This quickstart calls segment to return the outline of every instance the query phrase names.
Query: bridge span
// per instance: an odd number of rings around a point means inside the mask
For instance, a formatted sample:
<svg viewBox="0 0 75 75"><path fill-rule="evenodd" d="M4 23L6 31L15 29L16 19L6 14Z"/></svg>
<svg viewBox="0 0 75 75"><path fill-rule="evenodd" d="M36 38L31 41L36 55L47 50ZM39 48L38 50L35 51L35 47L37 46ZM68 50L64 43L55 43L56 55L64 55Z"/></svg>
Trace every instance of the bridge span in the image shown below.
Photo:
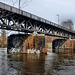
<svg viewBox="0 0 75 75"><path fill-rule="evenodd" d="M75 37L75 31L73 31L61 26L54 23L45 19L44 19L32 14L22 10L19 10L19 9L8 5L0 2L0 29L4 29L9 30L18 31L27 33L31 33L36 32L40 34L43 34L51 36L61 37L66 38L70 38L74 39Z"/></svg>

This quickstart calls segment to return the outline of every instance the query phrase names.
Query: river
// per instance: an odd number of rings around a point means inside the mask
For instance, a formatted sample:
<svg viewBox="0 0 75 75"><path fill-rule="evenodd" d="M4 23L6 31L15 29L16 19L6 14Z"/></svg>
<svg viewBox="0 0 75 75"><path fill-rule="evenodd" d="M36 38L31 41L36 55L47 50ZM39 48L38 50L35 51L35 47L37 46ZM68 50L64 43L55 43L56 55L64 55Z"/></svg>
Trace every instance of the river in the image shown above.
<svg viewBox="0 0 75 75"><path fill-rule="evenodd" d="M30 54L7 54L7 49L0 49L0 75L75 75L75 54L61 54L51 53L47 55Z"/></svg>

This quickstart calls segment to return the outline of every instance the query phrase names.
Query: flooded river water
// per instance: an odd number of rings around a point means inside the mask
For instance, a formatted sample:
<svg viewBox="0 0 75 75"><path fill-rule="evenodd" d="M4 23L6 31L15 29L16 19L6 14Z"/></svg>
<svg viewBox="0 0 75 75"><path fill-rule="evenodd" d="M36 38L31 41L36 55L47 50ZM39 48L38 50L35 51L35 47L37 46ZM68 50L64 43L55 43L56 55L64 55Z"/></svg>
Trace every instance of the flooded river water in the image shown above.
<svg viewBox="0 0 75 75"><path fill-rule="evenodd" d="M75 54L61 54L51 53L47 55L43 55L31 54L12 54L8 55L6 49L0 49L0 75L75 75Z"/></svg>

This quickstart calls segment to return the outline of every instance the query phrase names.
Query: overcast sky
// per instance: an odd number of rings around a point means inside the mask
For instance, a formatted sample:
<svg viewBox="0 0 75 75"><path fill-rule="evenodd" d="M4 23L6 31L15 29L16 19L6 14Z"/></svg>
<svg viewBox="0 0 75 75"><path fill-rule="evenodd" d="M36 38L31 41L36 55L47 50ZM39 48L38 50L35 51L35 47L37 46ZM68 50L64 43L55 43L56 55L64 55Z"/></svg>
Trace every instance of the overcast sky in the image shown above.
<svg viewBox="0 0 75 75"><path fill-rule="evenodd" d="M60 25L61 23L61 22L68 19L72 19L72 20L74 24L75 25L75 0L27 0L29 1L25 4L27 5L22 5L24 1L25 3L25 0L21 0L22 10L26 11L41 17L56 23L58 23L58 19L57 15L59 14ZM18 1L20 0L0 0L0 2L2 2L6 3L10 5L14 5L12 3L12 1L16 1L15 2L17 1L17 4L16 2L14 6L17 7L18 7ZM75 27L74 25L74 29Z"/></svg>

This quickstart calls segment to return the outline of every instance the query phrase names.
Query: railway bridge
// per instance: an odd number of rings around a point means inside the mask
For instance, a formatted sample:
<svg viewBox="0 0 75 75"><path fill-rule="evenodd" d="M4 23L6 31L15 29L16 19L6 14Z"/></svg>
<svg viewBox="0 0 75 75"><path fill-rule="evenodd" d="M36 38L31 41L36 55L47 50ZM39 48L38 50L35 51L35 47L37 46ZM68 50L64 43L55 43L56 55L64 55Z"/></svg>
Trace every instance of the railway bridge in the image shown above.
<svg viewBox="0 0 75 75"><path fill-rule="evenodd" d="M75 31L68 29L60 25L54 23L45 19L32 14L27 12L11 6L0 2L0 29L10 30L14 31L23 32L26 34L35 32L39 34L44 34L50 36L59 37L69 39L69 38L74 39L75 39Z"/></svg>
<svg viewBox="0 0 75 75"><path fill-rule="evenodd" d="M32 14L22 10L19 10L19 9L8 5L0 2L0 29L3 29L17 31L27 33L31 33L36 32L42 34L53 36L61 37L66 38L75 38L75 31L70 30L66 28L52 22L42 18Z"/></svg>

